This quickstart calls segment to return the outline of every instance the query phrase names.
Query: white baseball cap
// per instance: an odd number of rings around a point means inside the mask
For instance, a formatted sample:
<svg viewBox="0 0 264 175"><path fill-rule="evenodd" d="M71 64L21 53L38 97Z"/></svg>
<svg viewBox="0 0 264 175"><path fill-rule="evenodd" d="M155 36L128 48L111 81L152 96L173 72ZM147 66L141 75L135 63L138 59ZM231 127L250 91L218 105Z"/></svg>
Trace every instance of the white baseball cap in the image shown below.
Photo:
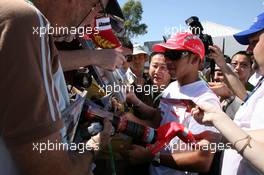
<svg viewBox="0 0 264 175"><path fill-rule="evenodd" d="M148 55L148 54L141 45L137 44L133 46L133 55L144 54Z"/></svg>

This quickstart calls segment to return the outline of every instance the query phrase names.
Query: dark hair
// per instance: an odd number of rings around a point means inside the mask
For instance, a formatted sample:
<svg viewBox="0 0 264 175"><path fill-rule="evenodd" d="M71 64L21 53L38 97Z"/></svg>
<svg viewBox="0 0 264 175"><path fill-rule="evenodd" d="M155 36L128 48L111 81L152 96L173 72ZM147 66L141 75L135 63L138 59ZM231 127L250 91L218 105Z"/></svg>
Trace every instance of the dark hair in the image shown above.
<svg viewBox="0 0 264 175"><path fill-rule="evenodd" d="M231 59L228 55L224 55L225 62L227 63L231 63Z"/></svg>
<svg viewBox="0 0 264 175"><path fill-rule="evenodd" d="M253 54L246 51L239 51L233 55L231 59L231 60L237 55L243 55L247 57L251 65L253 64L253 62L252 58L251 58Z"/></svg>
<svg viewBox="0 0 264 175"><path fill-rule="evenodd" d="M149 63L151 63L152 58L156 55L160 54L164 56L164 52L152 52L149 57Z"/></svg>
<svg viewBox="0 0 264 175"><path fill-rule="evenodd" d="M120 41L122 46L128 48L132 50L133 53L133 45L131 41L129 41L131 40L125 37L118 37L119 41Z"/></svg>

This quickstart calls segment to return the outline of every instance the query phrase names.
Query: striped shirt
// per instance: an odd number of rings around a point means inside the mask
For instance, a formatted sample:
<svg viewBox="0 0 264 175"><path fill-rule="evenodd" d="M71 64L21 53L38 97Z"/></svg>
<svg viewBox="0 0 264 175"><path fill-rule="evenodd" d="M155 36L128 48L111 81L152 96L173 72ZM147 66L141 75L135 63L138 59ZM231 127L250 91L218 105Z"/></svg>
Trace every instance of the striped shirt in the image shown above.
<svg viewBox="0 0 264 175"><path fill-rule="evenodd" d="M41 154L33 148L33 144L50 141L53 142L60 142L60 131L63 127L60 111L66 107L68 102L66 88L63 73L60 65L58 53L53 43L52 38L46 34L42 35L38 35L33 29L35 29L49 25L48 21L36 8L22 0L1 0L0 3L0 91L0 137L6 146L20 173L29 175L34 174L42 175L47 174L62 174L66 175L73 174L84 174L83 169L88 170L89 161L82 165L73 163L69 154L65 151L47 151ZM77 168L80 172L75 172ZM2 173L0 168L0 175Z"/></svg>

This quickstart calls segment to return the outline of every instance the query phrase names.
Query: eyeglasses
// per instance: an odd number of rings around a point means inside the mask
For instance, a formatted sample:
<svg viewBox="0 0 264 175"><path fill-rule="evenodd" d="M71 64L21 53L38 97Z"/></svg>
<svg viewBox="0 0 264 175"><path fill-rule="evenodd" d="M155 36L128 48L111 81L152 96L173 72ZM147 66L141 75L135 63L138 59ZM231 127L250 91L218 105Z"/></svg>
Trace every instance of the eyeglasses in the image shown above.
<svg viewBox="0 0 264 175"><path fill-rule="evenodd" d="M186 51L172 50L167 50L166 52L165 50L164 56L172 60L177 60L182 58L190 54L192 52Z"/></svg>
<svg viewBox="0 0 264 175"><path fill-rule="evenodd" d="M250 68L250 65L243 62L239 63L240 62L231 62L231 64L235 69L238 65L241 69L245 69Z"/></svg>

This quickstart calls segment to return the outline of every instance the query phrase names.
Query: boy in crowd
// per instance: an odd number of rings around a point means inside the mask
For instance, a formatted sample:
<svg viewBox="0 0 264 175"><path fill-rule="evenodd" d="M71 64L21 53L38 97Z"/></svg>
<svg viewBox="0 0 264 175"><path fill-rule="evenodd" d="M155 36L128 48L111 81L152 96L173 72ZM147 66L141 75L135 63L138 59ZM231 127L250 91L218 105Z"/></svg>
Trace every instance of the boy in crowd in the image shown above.
<svg viewBox="0 0 264 175"><path fill-rule="evenodd" d="M215 130L212 128L204 127L196 122L192 117L189 110L191 103L182 103L183 99L192 101L197 104L205 101L220 108L220 103L217 97L208 87L204 81L199 79L198 72L200 65L204 57L204 46L202 42L198 37L188 33L178 33L170 38L167 42L154 45L153 50L156 52L164 52L166 58L166 62L172 79L177 79L173 82L163 91L159 107L161 111L154 109L145 109L141 110L146 112L143 114L147 119L156 121L160 125L162 125L172 121L180 123L186 126L191 131L194 133L199 133L206 130ZM127 152L130 161L136 163L144 162L153 160L158 161L158 166L151 165L150 170L150 174L175 175L184 174L188 171L188 174L197 174L197 172L207 172L210 168L214 155L210 150L203 151L201 150L194 150L184 143L175 137L170 143L169 146L162 150L154 156L146 148L136 145L132 145L130 149ZM185 149L181 149L183 144Z"/></svg>

